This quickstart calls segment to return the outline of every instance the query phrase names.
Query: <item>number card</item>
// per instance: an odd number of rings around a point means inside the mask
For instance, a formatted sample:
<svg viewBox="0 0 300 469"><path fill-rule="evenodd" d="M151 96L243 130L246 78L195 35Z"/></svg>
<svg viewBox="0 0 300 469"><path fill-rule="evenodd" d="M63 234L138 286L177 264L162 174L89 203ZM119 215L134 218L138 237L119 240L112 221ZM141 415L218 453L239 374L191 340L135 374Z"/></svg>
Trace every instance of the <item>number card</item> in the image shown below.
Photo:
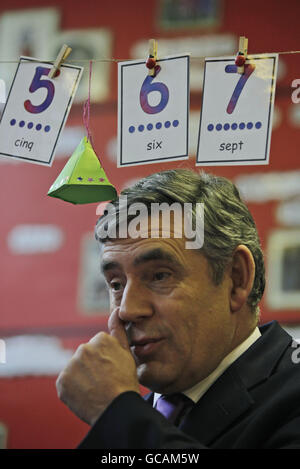
<svg viewBox="0 0 300 469"><path fill-rule="evenodd" d="M197 156L197 165L250 165L269 164L269 155L274 101L278 58L277 54L248 56L243 74L238 74L234 57L208 58L205 62L205 71Z"/></svg>
<svg viewBox="0 0 300 469"><path fill-rule="evenodd" d="M69 113L76 90L80 80L83 68L78 66L62 65L58 76L51 80L47 76L52 66L46 63L42 63L32 58L21 57L16 72L3 113L0 125L0 155L6 156L29 162L51 166L57 143L60 134L63 129Z"/></svg>
<svg viewBox="0 0 300 469"><path fill-rule="evenodd" d="M155 76L150 76L144 61L137 61L119 62L118 67L119 76L118 85L118 167L184 159L188 159L188 131L189 109L189 55L165 58L157 61Z"/></svg>

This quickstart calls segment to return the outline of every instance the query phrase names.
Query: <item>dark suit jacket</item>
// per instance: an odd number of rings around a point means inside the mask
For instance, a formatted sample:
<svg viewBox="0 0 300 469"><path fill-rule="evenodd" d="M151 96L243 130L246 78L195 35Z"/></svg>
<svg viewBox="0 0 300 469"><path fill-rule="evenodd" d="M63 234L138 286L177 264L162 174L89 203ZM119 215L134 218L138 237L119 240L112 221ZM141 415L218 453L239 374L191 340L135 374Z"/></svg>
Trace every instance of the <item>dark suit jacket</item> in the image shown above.
<svg viewBox="0 0 300 469"><path fill-rule="evenodd" d="M211 448L215 449L262 448L268 449L291 448L300 448L300 362L300 349L295 349L296 345L291 336L284 331L275 321L260 328L262 336L224 372L193 408L178 428L172 425L152 407L153 394L148 397L148 402L135 392L125 392L116 398L97 421L78 448L112 449L116 448L179 449L191 448L198 449Z"/></svg>

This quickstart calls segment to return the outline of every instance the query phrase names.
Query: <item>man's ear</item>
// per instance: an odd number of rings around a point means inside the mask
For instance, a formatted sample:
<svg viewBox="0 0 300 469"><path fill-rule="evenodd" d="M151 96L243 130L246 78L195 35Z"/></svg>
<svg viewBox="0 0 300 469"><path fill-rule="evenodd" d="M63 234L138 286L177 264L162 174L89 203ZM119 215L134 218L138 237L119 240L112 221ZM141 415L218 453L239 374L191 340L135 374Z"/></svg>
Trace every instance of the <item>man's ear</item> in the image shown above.
<svg viewBox="0 0 300 469"><path fill-rule="evenodd" d="M247 301L249 295L252 289L255 275L255 264L253 256L250 250L244 245L238 245L234 252L231 267L231 273L232 285L230 303L231 311L235 312L241 309Z"/></svg>

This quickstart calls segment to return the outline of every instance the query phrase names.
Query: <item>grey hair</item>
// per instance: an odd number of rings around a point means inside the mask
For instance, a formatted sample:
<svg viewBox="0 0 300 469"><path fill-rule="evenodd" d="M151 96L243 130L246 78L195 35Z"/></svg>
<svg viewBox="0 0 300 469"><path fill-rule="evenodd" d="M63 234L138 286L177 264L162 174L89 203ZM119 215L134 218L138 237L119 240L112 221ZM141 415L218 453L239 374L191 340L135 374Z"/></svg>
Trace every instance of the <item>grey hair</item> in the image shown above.
<svg viewBox="0 0 300 469"><path fill-rule="evenodd" d="M177 202L181 204L188 203L204 203L204 243L201 251L207 259L211 268L213 281L217 285L221 283L226 267L230 263L234 251L238 245L242 244L248 247L253 256L255 264L255 276L252 289L248 298L248 303L258 318L259 311L258 304L263 294L265 286L265 272L263 255L255 223L249 210L241 198L238 190L234 184L226 178L216 176L203 172L199 174L192 170L180 169L174 169L160 172L141 179L135 185L122 191L121 196L126 195L128 206L133 203L141 202L149 207L153 203L161 203L166 202L170 204ZM99 226L105 222L105 213L98 221L95 232L97 240L104 243L106 239L99 238ZM118 199L111 203L117 208Z"/></svg>

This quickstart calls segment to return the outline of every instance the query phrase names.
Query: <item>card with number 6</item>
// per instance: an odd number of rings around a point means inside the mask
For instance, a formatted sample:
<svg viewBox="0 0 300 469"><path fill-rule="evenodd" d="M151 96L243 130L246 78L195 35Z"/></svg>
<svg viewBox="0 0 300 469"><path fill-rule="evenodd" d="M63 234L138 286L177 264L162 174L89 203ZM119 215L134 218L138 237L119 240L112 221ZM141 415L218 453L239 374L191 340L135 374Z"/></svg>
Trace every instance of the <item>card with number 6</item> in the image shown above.
<svg viewBox="0 0 300 469"><path fill-rule="evenodd" d="M144 61L119 62L119 68L118 113L118 167L170 161L188 158L189 84L189 55L163 58L157 61L154 76L150 75Z"/></svg>
<svg viewBox="0 0 300 469"><path fill-rule="evenodd" d="M49 63L42 63L35 59L27 57L21 57L16 71L2 116L0 124L0 155L34 163L51 166L53 160L58 139L65 125L82 73L83 68L78 66L62 65L56 77L52 79L48 78L48 74L52 67Z"/></svg>

